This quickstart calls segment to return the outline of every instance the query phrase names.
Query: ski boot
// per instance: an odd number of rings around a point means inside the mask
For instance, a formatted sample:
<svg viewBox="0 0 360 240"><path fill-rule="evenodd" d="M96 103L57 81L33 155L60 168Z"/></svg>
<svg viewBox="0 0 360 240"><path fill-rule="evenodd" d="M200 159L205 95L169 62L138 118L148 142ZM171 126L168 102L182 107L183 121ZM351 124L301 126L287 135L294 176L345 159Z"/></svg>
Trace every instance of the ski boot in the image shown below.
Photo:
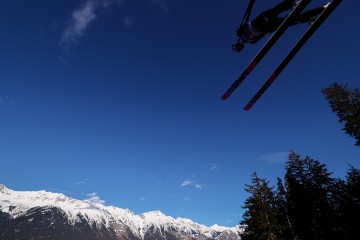
<svg viewBox="0 0 360 240"><path fill-rule="evenodd" d="M242 51L244 47L244 45L243 41L239 38L236 42L233 43L232 48L233 51L238 52Z"/></svg>
<svg viewBox="0 0 360 240"><path fill-rule="evenodd" d="M299 4L302 0L297 0L295 1L294 2L292 8L293 11Z"/></svg>
<svg viewBox="0 0 360 240"><path fill-rule="evenodd" d="M309 27L314 23L320 14L319 14L317 15L316 15L310 18L309 23ZM324 11L330 4L330 2L329 2L325 4L323 6Z"/></svg>

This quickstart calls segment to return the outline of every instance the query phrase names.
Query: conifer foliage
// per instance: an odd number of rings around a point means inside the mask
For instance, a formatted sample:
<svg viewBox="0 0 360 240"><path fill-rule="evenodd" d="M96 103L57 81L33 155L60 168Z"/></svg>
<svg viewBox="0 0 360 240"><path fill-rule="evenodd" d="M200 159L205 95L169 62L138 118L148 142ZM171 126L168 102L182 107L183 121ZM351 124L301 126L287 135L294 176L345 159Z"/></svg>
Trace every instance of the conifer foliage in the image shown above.
<svg viewBox="0 0 360 240"><path fill-rule="evenodd" d="M287 200L287 209L294 228L294 231L299 238L300 239L332 239L333 234L332 232L334 215L334 211L331 203L332 189L335 180L330 177L331 173L329 173L324 164L321 163L308 157L302 159L300 155L293 152L290 153L286 164L285 185Z"/></svg>
<svg viewBox="0 0 360 240"><path fill-rule="evenodd" d="M318 240L322 239L331 240L350 240L358 238L358 223L354 220L360 216L360 171L351 166L347 173L345 180L337 179L331 177L332 173L328 171L325 165L307 156L303 158L297 153L291 152L288 157L285 168L286 172L284 179L284 185L279 177L276 190L269 186L269 182L264 179L259 178L256 173L252 173L252 181L251 185L246 185L246 191L250 194L243 207L245 211L243 215L243 220L239 223L244 226L244 231L241 237L245 240L251 239L266 240L309 240L307 239Z"/></svg>
<svg viewBox="0 0 360 240"><path fill-rule="evenodd" d="M343 124L344 126L343 130L351 137L355 138L356 142L355 145L360 147L360 90L357 88L351 89L346 86L347 85L343 86L335 83L329 87L322 90L322 92L325 96L330 105L332 111L336 113L339 119L339 122Z"/></svg>
<svg viewBox="0 0 360 240"><path fill-rule="evenodd" d="M356 169L351 165L346 177L345 185L343 189L343 194L341 195L343 198L342 204L340 206L341 210L340 213L342 217L341 225L343 229L343 234L347 237L343 239L357 239L359 236L359 224L358 219L360 215L360 170Z"/></svg>
<svg viewBox="0 0 360 240"><path fill-rule="evenodd" d="M274 200L274 194L272 190L268 185L268 180L259 178L256 173L252 173L252 185L246 185L246 191L251 194L249 198L245 201L245 205L243 206L246 210L243 216L243 220L241 224L246 226L245 230L241 236L242 240L275 240L276 238L275 234L276 230L276 221L274 207L273 208Z"/></svg>

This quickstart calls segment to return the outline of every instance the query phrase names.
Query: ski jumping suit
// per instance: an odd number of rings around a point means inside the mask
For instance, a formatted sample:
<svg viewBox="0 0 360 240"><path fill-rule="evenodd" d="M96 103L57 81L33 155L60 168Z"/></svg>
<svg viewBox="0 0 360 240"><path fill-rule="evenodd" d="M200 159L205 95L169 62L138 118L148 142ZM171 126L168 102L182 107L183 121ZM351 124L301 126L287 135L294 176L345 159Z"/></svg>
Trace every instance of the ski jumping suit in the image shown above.
<svg viewBox="0 0 360 240"><path fill-rule="evenodd" d="M249 23L247 23L243 29L237 29L237 34L240 39L244 42L251 43L255 43L267 34L275 31L282 23L286 17L279 17L280 14L292 8L293 8L295 0L285 0L272 8L263 12ZM305 12L301 14L292 22L290 22L290 25L296 25L296 24L309 22L312 18L321 13L324 9L324 7L318 7Z"/></svg>

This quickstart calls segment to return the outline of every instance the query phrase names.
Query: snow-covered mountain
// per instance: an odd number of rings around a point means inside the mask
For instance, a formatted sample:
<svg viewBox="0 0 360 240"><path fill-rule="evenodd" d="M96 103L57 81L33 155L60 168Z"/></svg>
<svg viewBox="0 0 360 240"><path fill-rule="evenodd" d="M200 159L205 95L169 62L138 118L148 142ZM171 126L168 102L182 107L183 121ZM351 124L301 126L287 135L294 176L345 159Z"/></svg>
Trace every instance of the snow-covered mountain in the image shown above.
<svg viewBox="0 0 360 240"><path fill-rule="evenodd" d="M159 239L174 240L178 239L211 240L235 240L240 239L239 234L240 228L236 227L232 228L223 227L216 225L209 227L196 223L188 219L178 218L174 218L166 216L159 211L149 212L137 215L127 209L123 209L111 206L106 206L86 200L77 200L61 194L42 191L13 191L0 184L0 239L84 239L88 240L95 239L114 239L145 240Z"/></svg>

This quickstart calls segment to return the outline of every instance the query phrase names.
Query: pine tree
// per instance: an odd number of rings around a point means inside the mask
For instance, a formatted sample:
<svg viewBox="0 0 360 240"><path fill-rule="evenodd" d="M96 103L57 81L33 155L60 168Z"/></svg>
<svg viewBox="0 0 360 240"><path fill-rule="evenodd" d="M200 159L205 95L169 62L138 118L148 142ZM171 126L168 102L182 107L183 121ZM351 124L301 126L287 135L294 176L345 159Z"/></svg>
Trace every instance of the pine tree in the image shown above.
<svg viewBox="0 0 360 240"><path fill-rule="evenodd" d="M290 220L293 225L295 234L301 239L334 239L334 232L336 231L335 224L336 215L332 203L332 189L336 180L330 177L331 173L326 169L325 165L308 157L301 159L300 155L293 152L292 151L286 164L286 170L285 181L287 197L287 207Z"/></svg>
<svg viewBox="0 0 360 240"><path fill-rule="evenodd" d="M345 240L352 240L358 238L358 230L359 226L358 222L353 220L358 218L360 214L360 170L356 169L351 165L345 180L337 179L334 186L333 191L333 197L332 197L335 208L336 214L336 220L335 222L336 230L334 239Z"/></svg>
<svg viewBox="0 0 360 240"><path fill-rule="evenodd" d="M345 132L351 137L355 138L356 142L355 145L360 147L360 91L358 88L350 89L346 86L342 86L338 84L334 83L329 87L322 90L322 92L325 96L331 107L333 112L337 114L340 123L343 123Z"/></svg>
<svg viewBox="0 0 360 240"><path fill-rule="evenodd" d="M357 239L359 235L359 223L353 219L358 219L360 215L360 170L356 169L352 166L349 167L352 167L348 170L346 178L344 198L343 204L344 213L343 211L344 223L344 229L348 240L349 239Z"/></svg>
<svg viewBox="0 0 360 240"><path fill-rule="evenodd" d="M274 205L274 194L271 188L268 186L269 182L264 179L259 178L255 172L251 175L252 177L252 185L246 185L246 191L250 194L249 198L245 201L243 208L247 210L243 213L243 220L239 223L245 226L245 230L241 235L242 240L273 240L277 239L276 235L277 231L276 220Z"/></svg>
<svg viewBox="0 0 360 240"><path fill-rule="evenodd" d="M278 226L277 229L277 239L280 240L285 240L296 239L289 216L287 208L286 193L286 192L281 179L277 177L277 188L275 192L274 202L275 208L276 218Z"/></svg>
<svg viewBox="0 0 360 240"><path fill-rule="evenodd" d="M333 206L335 217L333 223L334 224L333 239L342 240L349 240L352 238L348 238L348 234L346 228L347 223L348 219L345 215L345 197L346 183L344 180L340 179L336 179L332 188L331 196L330 201L331 199L331 205Z"/></svg>
<svg viewBox="0 0 360 240"><path fill-rule="evenodd" d="M312 228L311 227L311 220L309 224L308 216L309 216L307 205L310 200L306 194L306 190L304 184L303 185L304 179L304 163L298 154L291 152L289 155L286 165L285 185L287 196L287 208L289 217L291 222L292 222L294 231L297 236L309 236L308 229Z"/></svg>

